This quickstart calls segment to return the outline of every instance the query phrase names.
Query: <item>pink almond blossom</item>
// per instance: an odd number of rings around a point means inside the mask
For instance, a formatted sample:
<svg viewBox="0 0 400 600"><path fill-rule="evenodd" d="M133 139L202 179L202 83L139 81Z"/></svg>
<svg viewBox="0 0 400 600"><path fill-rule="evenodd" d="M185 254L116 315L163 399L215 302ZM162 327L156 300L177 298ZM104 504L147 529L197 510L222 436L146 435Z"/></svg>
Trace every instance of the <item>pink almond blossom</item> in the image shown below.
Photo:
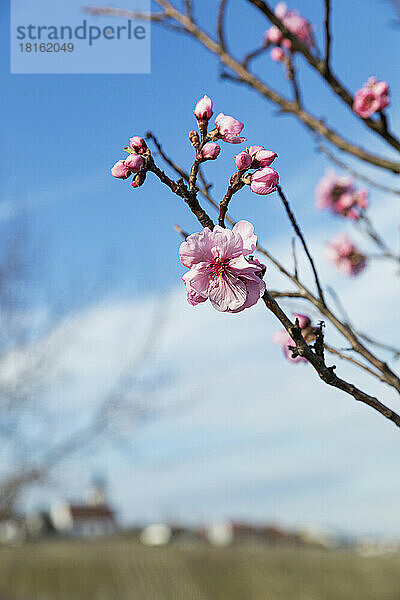
<svg viewBox="0 0 400 600"><path fill-rule="evenodd" d="M266 288L262 277L265 267L251 257L245 258L254 252L257 240L253 225L246 221L240 221L231 230L217 226L211 231L208 227L199 233L192 234L181 244L179 252L181 262L190 269L183 277L183 281L186 287L188 302L193 305L209 300L215 309L222 312L239 312L256 304L263 294Z"/></svg>
<svg viewBox="0 0 400 600"><path fill-rule="evenodd" d="M368 118L376 112L385 109L389 104L389 86L387 82L383 81L379 81L374 77L370 77L366 83L355 93L353 104L353 111L363 118Z"/></svg>
<svg viewBox="0 0 400 600"><path fill-rule="evenodd" d="M292 34L308 47L312 47L314 43L313 39L312 26L307 19L303 17L295 10L288 9L287 5L283 2L279 2L274 10L275 14L282 22ZM282 34L278 27L272 25L267 31L264 38L269 42L276 45L281 45L289 49L291 48L291 44L290 40L283 38ZM271 54L272 60L282 60L282 58L278 58L278 53Z"/></svg>
<svg viewBox="0 0 400 600"><path fill-rule="evenodd" d="M336 268L345 275L350 276L358 275L367 266L367 257L357 249L356 245L344 234L338 234L335 238L330 241L325 250L325 258L329 261L335 264Z"/></svg>
<svg viewBox="0 0 400 600"><path fill-rule="evenodd" d="M295 343L286 329L282 329L274 334L273 339L274 343L281 345L285 356L290 362L296 363L307 362L306 358L299 356L293 357L292 352L288 347L295 347ZM298 320L302 335L307 343L311 342L315 338L311 324L311 320L309 316L301 314L293 314L293 321Z"/></svg>
<svg viewBox="0 0 400 600"><path fill-rule="evenodd" d="M271 193L275 191L277 186L279 182L279 176L277 172L273 168L269 167L265 167L256 171L252 174L251 181L251 190L255 193L262 195L266 195Z"/></svg>
<svg viewBox="0 0 400 600"><path fill-rule="evenodd" d="M239 136L244 126L245 125L233 117L220 113L216 116L215 122L218 138L226 142L231 143L243 143L247 139Z"/></svg>
<svg viewBox="0 0 400 600"><path fill-rule="evenodd" d="M111 173L114 177L118 178L125 179L130 176L130 171L126 164L125 160L120 160L115 163L115 164L111 169Z"/></svg>
<svg viewBox="0 0 400 600"><path fill-rule="evenodd" d="M198 120L206 120L208 121L211 117L213 113L213 104L211 99L205 94L197 103L194 110L195 115Z"/></svg>
<svg viewBox="0 0 400 600"><path fill-rule="evenodd" d="M353 220L359 219L362 213L368 207L368 189L364 188L356 189L354 179L349 176L338 176L333 169L329 169L316 186L316 207L321 210L327 209L333 213L347 218Z"/></svg>

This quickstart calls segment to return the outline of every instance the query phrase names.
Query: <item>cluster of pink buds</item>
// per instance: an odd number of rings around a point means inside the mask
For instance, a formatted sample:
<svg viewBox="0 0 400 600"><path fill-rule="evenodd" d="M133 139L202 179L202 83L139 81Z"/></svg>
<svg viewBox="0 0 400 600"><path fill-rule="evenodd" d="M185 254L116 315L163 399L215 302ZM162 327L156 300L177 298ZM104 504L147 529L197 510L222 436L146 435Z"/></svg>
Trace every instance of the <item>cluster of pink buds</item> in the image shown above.
<svg viewBox="0 0 400 600"><path fill-rule="evenodd" d="M122 179L127 179L130 175L134 174L132 182L132 187L138 187L143 184L145 177L145 171L143 169L145 162L144 158L149 152L147 145L144 139L138 136L133 136L130 140L130 146L125 148L128 153L128 157L125 159L117 161L111 169L111 173L114 177Z"/></svg>
<svg viewBox="0 0 400 600"><path fill-rule="evenodd" d="M292 34L308 47L312 47L314 43L311 24L295 10L289 10L285 2L279 2L275 9L275 14L282 22ZM265 39L268 44L273 44L274 46L271 51L271 57L275 62L285 61L286 53L292 51L292 44L290 40L283 37L282 33L279 28L274 25L265 32Z"/></svg>
<svg viewBox="0 0 400 600"><path fill-rule="evenodd" d="M339 234L328 244L325 250L325 258L334 264L339 271L345 275L350 276L358 275L367 266L367 257L357 249L356 245L344 234Z"/></svg>
<svg viewBox="0 0 400 600"><path fill-rule="evenodd" d="M276 187L279 183L279 175L274 169L270 167L271 164L278 155L274 152L266 149L260 145L247 148L234 157L235 162L239 172L243 172L251 168L258 169L249 176L248 181L253 192L262 195L266 195L276 190Z"/></svg>
<svg viewBox="0 0 400 600"><path fill-rule="evenodd" d="M217 226L211 231L208 227L199 233L195 233L187 237L186 241L181 244L179 252L181 263L189 269L182 278L187 290L187 300L192 307L209 299L215 310L223 312L237 313L256 304L263 294L266 288L265 284L262 278L265 272L265 266L252 257L257 241L253 225L246 221L240 221L231 230Z"/></svg>
<svg viewBox="0 0 400 600"><path fill-rule="evenodd" d="M219 113L215 119L215 129L208 134L209 138L214 141L221 139L223 141L236 144L246 141L246 138L239 136L244 126L245 125L233 117L220 113ZM202 134L206 133L209 121L213 114L213 101L206 95L198 101L195 107L194 112L198 123L199 129ZM217 158L219 151L216 155L211 158ZM214 144L214 149L217 144Z"/></svg>
<svg viewBox="0 0 400 600"><path fill-rule="evenodd" d="M347 218L353 220L358 220L368 205L368 188L356 189L354 181L350 176L338 176L334 170L328 170L316 187L316 207L322 210L328 209L333 213Z"/></svg>
<svg viewBox="0 0 400 600"><path fill-rule="evenodd" d="M354 112L363 118L367 118L375 113L384 109L389 105L389 86L387 82L383 81L378 81L376 77L370 77L363 87L357 91L354 97L353 108Z"/></svg>
<svg viewBox="0 0 400 600"><path fill-rule="evenodd" d="M274 334L273 339L274 343L281 345L285 356L288 360L294 363L303 362L308 362L305 358L298 356L293 357L290 347L295 348L295 343L285 328ZM314 330L312 326L310 316L299 314L294 314L292 319L296 322L297 321L304 339L308 343L315 339Z"/></svg>

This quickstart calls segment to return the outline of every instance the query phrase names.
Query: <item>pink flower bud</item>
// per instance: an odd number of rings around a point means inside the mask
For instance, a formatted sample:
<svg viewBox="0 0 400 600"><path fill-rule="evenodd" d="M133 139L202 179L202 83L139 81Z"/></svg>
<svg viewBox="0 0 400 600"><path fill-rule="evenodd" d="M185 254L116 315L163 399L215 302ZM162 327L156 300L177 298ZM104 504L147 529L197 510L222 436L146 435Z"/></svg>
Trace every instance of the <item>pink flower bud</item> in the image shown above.
<svg viewBox="0 0 400 600"><path fill-rule="evenodd" d="M282 38L282 34L278 27L274 26L272 26L266 31L265 38L268 42L269 42L273 44L278 44L281 42Z"/></svg>
<svg viewBox="0 0 400 600"><path fill-rule="evenodd" d="M266 195L275 191L277 186L279 182L279 175L273 168L269 167L265 167L258 170L252 175L251 182L251 190L256 193L262 195Z"/></svg>
<svg viewBox="0 0 400 600"><path fill-rule="evenodd" d="M253 162L252 167L256 168L268 166L272 163L277 156L275 152L268 150L263 149L256 152L253 157Z"/></svg>
<svg viewBox="0 0 400 600"><path fill-rule="evenodd" d="M284 53L281 47L277 46L273 48L272 48L270 52L270 56L272 60L276 62L280 62L284 60Z"/></svg>
<svg viewBox="0 0 400 600"><path fill-rule="evenodd" d="M147 150L147 145L145 141L142 137L137 136L133 136L130 140L130 147L136 152L140 154Z"/></svg>
<svg viewBox="0 0 400 600"><path fill-rule="evenodd" d="M260 145L253 145L255 146L250 146L248 149L248 153L253 157L257 151L258 152L260 150L264 150L264 147Z"/></svg>
<svg viewBox="0 0 400 600"><path fill-rule="evenodd" d="M282 41L282 46L287 49L290 50L292 46L292 42L289 39L285 38Z"/></svg>
<svg viewBox="0 0 400 600"><path fill-rule="evenodd" d="M288 9L287 4L284 2L279 2L276 6L274 12L277 17L282 20L284 19L289 12Z"/></svg>
<svg viewBox="0 0 400 600"><path fill-rule="evenodd" d="M246 151L242 151L237 155L234 158L238 170L242 170L247 169L251 166L252 161L252 157Z"/></svg>
<svg viewBox="0 0 400 600"><path fill-rule="evenodd" d="M201 151L201 155L204 161L205 160L215 160L218 156L220 152L220 148L217 143L211 142L207 142L203 147Z"/></svg>
<svg viewBox="0 0 400 600"><path fill-rule="evenodd" d="M139 171L143 166L144 162L141 156L137 154L133 153L126 158L125 163L131 172L135 173Z"/></svg>
<svg viewBox="0 0 400 600"><path fill-rule="evenodd" d="M115 164L111 169L111 173L114 177L118 178L125 179L130 175L130 171L126 165L125 161L124 160L120 160L115 163Z"/></svg>
<svg viewBox="0 0 400 600"><path fill-rule="evenodd" d="M197 147L199 143L199 136L197 132L193 130L192 129L189 133L189 139L191 143L194 147Z"/></svg>
<svg viewBox="0 0 400 600"><path fill-rule="evenodd" d="M135 188L140 187L145 182L146 176L146 172L147 171L143 170L134 175L132 182L132 187Z"/></svg>
<svg viewBox="0 0 400 600"><path fill-rule="evenodd" d="M207 95L203 95L205 96L199 100L195 106L194 113L197 119L202 120L209 120L213 113L213 109L212 111L213 105L212 101Z"/></svg>
<svg viewBox="0 0 400 600"><path fill-rule="evenodd" d="M221 113L215 118L215 123L219 138L226 142L231 143L240 143L246 140L247 138L239 137L239 133L243 130L244 124L232 117Z"/></svg>

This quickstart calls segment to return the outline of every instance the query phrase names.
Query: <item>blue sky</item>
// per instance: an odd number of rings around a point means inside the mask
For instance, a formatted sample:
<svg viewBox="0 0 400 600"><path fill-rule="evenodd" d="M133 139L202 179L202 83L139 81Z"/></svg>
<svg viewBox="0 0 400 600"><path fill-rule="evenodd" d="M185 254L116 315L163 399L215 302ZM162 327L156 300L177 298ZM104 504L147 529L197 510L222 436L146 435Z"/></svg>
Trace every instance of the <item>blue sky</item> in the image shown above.
<svg viewBox="0 0 400 600"><path fill-rule="evenodd" d="M312 138L292 117L276 115L276 109L254 93L220 80L218 62L196 43L152 26L152 70L150 75L10 75L9 70L9 9L3 2L1 10L2 27L0 61L4 91L0 98L2 121L0 158L3 169L0 209L0 227L4 233L15 223L15 215L23 214L28 221L30 233L39 250L32 260L32 268L38 268L43 295L65 299L67 307L85 306L88 311L107 298L111 323L113 311L118 315L121 301L137 312L160 293L172 293L173 299L183 271L176 255L180 241L173 227L178 222L186 231L198 231L198 225L183 203L149 175L145 185L134 192L128 183L111 178L109 170L132 135L142 135L148 130L155 132L168 152L187 167L193 155L186 134L195 126L192 111L196 100L205 93L213 97L215 112L229 113L245 122L244 133L252 144L262 144L278 153L276 167L304 229L319 248L342 227L342 223L314 210L314 187L327 165L326 159L316 154ZM371 74L390 81L392 98L391 119L394 129L400 130L400 112L396 108L400 94L399 73L393 68L399 49L399 31L391 25L393 15L389 1L367 0L360 2L335 1L333 19L333 63L350 90L356 90ZM275 417L274 426L260 433L252 421L240 432L240 409L235 426L225 431L223 414L216 415L216 428L201 415L191 414L183 421L188 433L177 438L184 429L171 422L147 431L143 438L142 454L159 441L161 455L185 456L190 439L200 441L200 452L205 438L217 439L220 427L229 448L238 437L250 440L253 435L270 436L277 440L275 453L279 456L281 438L295 440L296 417L288 433L284 428L284 418ZM286 257L291 234L275 196L260 197L245 191L232 202L232 214L253 221L262 242L273 244L279 254ZM329 117L329 122L347 135L377 152L391 153L362 126L303 65L301 76L306 103L314 114ZM237 56L257 47L267 25L244 1L234 1L228 17L229 41ZM143 491L135 505L136 514L151 518L146 506L153 506L155 516L161 517L176 503L185 477L178 470L169 487L167 482L160 487L165 496L153 505ZM239 147L225 144L219 160L206 166L217 195L222 193L233 168L233 157ZM397 243L392 214L399 208L391 209L386 197L373 192L371 209L393 243ZM285 90L287 86L280 67L265 56L257 60L257 70L272 87ZM194 374L179 362L181 352L168 336L170 362L162 358L160 368L170 368L180 381L191 381ZM293 6L315 23L317 39L322 40L322 2L299 0ZM226 321L210 315L207 307L202 313L213 328L224 322L223 335L235 341L236 360L240 357L241 337L247 333L245 327L234 334ZM251 477L233 452L218 469L230 473L239 486ZM328 493L323 462L303 476L310 479L310 493L319 489L321 503ZM238 494L238 512L286 520L290 507L264 514ZM261 362L281 368L287 377L288 367L272 344ZM333 463L332 487L351 476L346 469L344 456L339 465ZM216 3L209 0L202 2L198 20L214 31L209 15ZM210 487L205 476L196 516L210 515L206 491ZM305 377L303 368L301 377L316 399L333 395ZM340 278L337 284L349 298L349 311L358 312L358 298ZM257 470L253 504L262 503L264 485ZM305 455L320 451L305 436L299 441ZM179 301L173 300L171 322L176 324L183 309ZM197 331L199 312L187 317L187 331ZM151 489L156 480L145 470L141 490ZM111 455L104 459L110 466L110 478L119 458ZM210 504L222 507L224 495L216 492ZM391 322L382 320L380 332L393 333ZM331 268L321 262L323 277L335 277ZM124 484L114 498L127 491L129 476L124 470ZM122 509L127 520L135 518L126 501ZM258 385L256 405L261 407L264 394ZM64 398L61 388L53 388L57 403ZM373 431L373 419L366 415L367 431ZM193 383L196 397L202 394L200 382ZM345 515L353 505L344 499L342 504ZM379 441L385 440L385 425L381 426ZM378 170L366 169L367 173L383 177ZM274 330L274 324L268 324L266 339ZM125 315L116 327L124 330ZM379 531L379 515L375 515L375 528ZM220 516L227 516L228 510L218 509ZM289 483L281 488L290 495ZM312 512L305 511L305 518L312 519ZM370 515L358 527L365 528ZM98 358L108 364L110 356ZM277 382L273 394L280 394ZM255 464L261 467L263 454ZM335 454L332 445L326 454ZM159 459L150 452L150 461ZM260 352L262 340L255 345Z"/></svg>

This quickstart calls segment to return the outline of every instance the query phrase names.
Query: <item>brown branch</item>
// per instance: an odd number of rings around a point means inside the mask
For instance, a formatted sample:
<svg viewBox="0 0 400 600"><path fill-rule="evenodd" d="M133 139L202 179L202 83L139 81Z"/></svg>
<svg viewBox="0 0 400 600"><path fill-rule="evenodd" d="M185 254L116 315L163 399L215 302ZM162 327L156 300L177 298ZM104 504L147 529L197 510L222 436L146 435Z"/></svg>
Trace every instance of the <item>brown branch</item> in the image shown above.
<svg viewBox="0 0 400 600"><path fill-rule="evenodd" d="M258 243L256 249L272 263L279 272L296 286L299 291L296 297L303 298L311 303L343 336L350 344L353 351L361 356L381 373L387 383L400 393L400 379L390 368L387 363L376 357L360 340L361 338L370 343L374 343L374 340L368 338L363 334L355 332L348 323L343 323L330 309L327 305L322 303L320 299L313 294L296 276L288 271L268 250ZM209 187L200 169L199 176L203 186L199 191L206 200L215 210L219 211L219 205L212 197L209 191ZM161 150L161 146L157 140L156 143L161 155L172 168L187 182L189 175ZM232 226L237 223L228 213L225 218ZM381 347L385 350L390 348L376 342L377 347ZM156 140L152 133L152 140Z"/></svg>
<svg viewBox="0 0 400 600"><path fill-rule="evenodd" d="M386 258L394 261L400 264L400 256L395 254L387 245L386 243L379 234L374 228L368 216L364 212L356 223L364 226L364 230L366 234L376 245L383 253L382 255L376 256L376 258Z"/></svg>
<svg viewBox="0 0 400 600"><path fill-rule="evenodd" d="M260 47L246 54L242 62L243 67L247 69L249 66L250 62L268 50L270 44L267 42Z"/></svg>
<svg viewBox="0 0 400 600"><path fill-rule="evenodd" d="M324 342L325 349L332 354L333 354L344 360L353 364L372 375L384 383L387 383L384 377L377 372L366 365L360 361L350 356L345 354L339 350L325 343Z"/></svg>
<svg viewBox="0 0 400 600"><path fill-rule="evenodd" d="M370 153L345 139L321 120L297 106L296 102L288 100L269 87L260 79L250 72L239 62L228 53L214 40L201 29L189 18L178 10L167 0L154 0L164 9L166 17L175 21L182 27L185 32L196 39L207 49L219 57L222 62L238 75L238 81L249 86L280 107L283 112L295 115L309 131L318 133L343 151L353 155L362 160L376 166L400 174L400 163ZM102 9L105 14L115 14L116 9ZM159 19L155 22L163 26L167 21ZM134 12L129 14L137 16ZM101 14L100 8L97 13Z"/></svg>
<svg viewBox="0 0 400 600"><path fill-rule="evenodd" d="M296 71L294 65L294 58L293 53L290 52L287 59L286 63L287 67L287 74L288 78L292 85L294 96L295 101L298 107L301 108L301 100L300 89L297 80L297 76Z"/></svg>
<svg viewBox="0 0 400 600"><path fill-rule="evenodd" d="M246 0L250 3L257 7L273 24L279 28L285 38L291 41L293 49L301 53L305 58L311 67L319 73L327 83L336 95L340 97L349 107L352 111L353 103L353 98L350 92L344 86L334 74L330 68L326 70L326 63L311 52L309 48L292 33L275 14L269 5L265 0ZM374 120L370 118L361 118L361 120L366 126L374 131L396 150L400 152L400 140L386 130L381 120Z"/></svg>
<svg viewBox="0 0 400 600"><path fill-rule="evenodd" d="M321 379L327 384L341 390L350 395L356 400L369 406L391 421L398 427L400 427L400 416L382 403L375 397L368 395L353 384L346 381L338 377L334 372L335 366L327 367L323 355L319 354L308 346L301 333L301 328L297 325L292 323L271 295L266 291L263 296L264 303L269 310L275 315L285 328L295 343L295 349L292 356L300 356L305 358L312 366L316 371Z"/></svg>
<svg viewBox="0 0 400 600"><path fill-rule="evenodd" d="M225 227L225 218L228 208L229 203L233 195L239 191L243 188L245 184L242 180L241 176L244 171L240 171L233 174L230 180L228 188L225 195L220 203L219 224L221 227Z"/></svg>
<svg viewBox="0 0 400 600"><path fill-rule="evenodd" d="M317 145L317 149L328 157L331 162L332 162L352 175L356 178L379 190L397 195L400 195L400 190L398 189L387 186L365 175L360 173L338 158L323 144L320 141Z"/></svg>
<svg viewBox="0 0 400 600"><path fill-rule="evenodd" d="M227 0L220 0L218 12L217 28L218 40L221 48L225 51L227 46L226 45L226 41L224 29L224 22L226 10Z"/></svg>
<svg viewBox="0 0 400 600"><path fill-rule="evenodd" d="M290 207L289 203L282 190L281 186L277 185L277 190L280 197L285 208L286 212L296 234L300 240L313 272L316 285L321 303L325 304L324 294L322 288L314 261L308 248L307 244L298 224L294 215Z"/></svg>
<svg viewBox="0 0 400 600"><path fill-rule="evenodd" d="M154 173L159 179L163 183L169 187L173 193L183 198L191 210L203 227L208 227L213 230L214 225L213 221L201 206L195 194L192 193L184 183L183 179L181 179L176 182L171 179L154 163L154 160L151 156L146 158L146 169Z"/></svg>
<svg viewBox="0 0 400 600"><path fill-rule="evenodd" d="M331 7L330 0L324 0L325 12L324 20L325 34L325 56L324 60L325 66L325 74L328 74L330 71L330 65L331 43L330 21L330 17Z"/></svg>

